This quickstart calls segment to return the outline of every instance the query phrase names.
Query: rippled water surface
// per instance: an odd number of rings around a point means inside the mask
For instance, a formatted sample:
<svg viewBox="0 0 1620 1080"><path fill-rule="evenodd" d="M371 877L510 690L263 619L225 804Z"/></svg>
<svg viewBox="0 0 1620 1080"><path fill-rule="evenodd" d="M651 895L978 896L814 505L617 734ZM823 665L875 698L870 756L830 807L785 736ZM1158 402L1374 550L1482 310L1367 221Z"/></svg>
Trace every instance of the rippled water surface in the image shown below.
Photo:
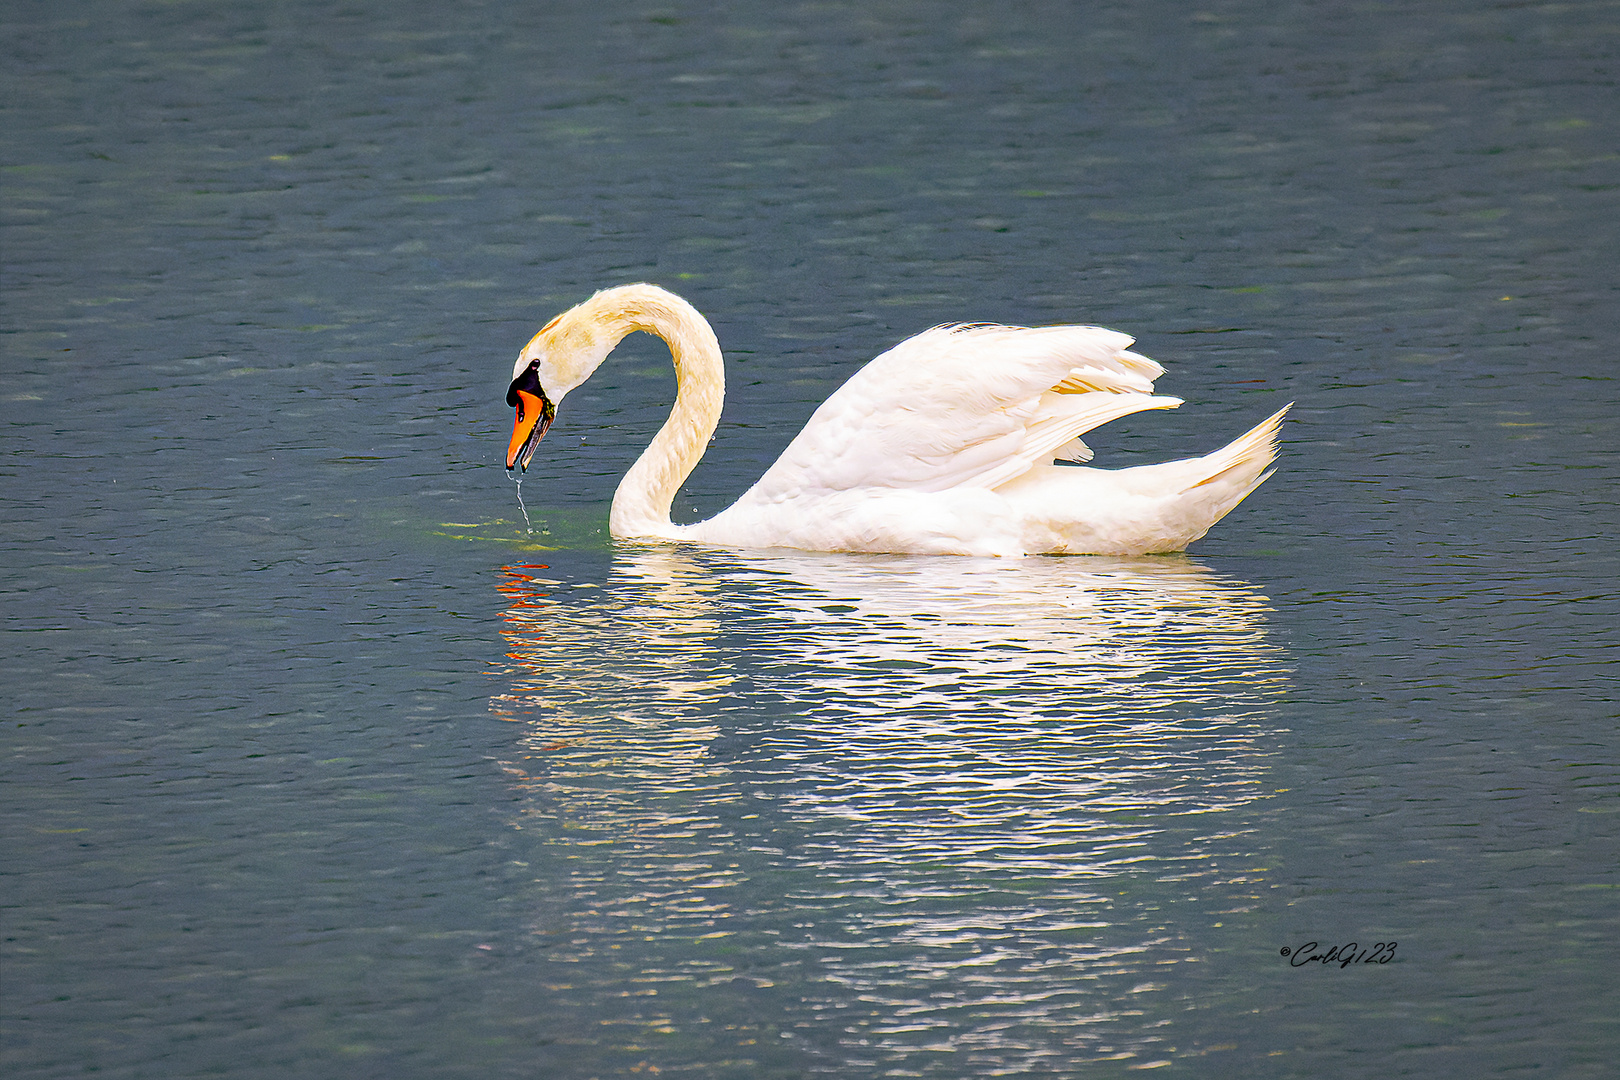
<svg viewBox="0 0 1620 1080"><path fill-rule="evenodd" d="M0 17L4 307L0 521L5 746L0 1066L9 1077L1120 1076L1605 1076L1614 1062L1620 801L1615 595L1620 9L1613 4L978 4L112 4L11 3ZM676 503L682 521L717 510L742 491L862 360L939 321L1096 322L1133 333L1185 407L1121 420L1088 437L1104 467L1206 452L1292 399L1280 472L1185 557L1003 561L720 551L611 542L604 533L612 487L669 408L668 354L638 337L568 401L523 485L532 531L502 470L511 358L540 322L597 288L637 279L674 287L709 315L728 354L730 399L711 453ZM1364 963L1298 962L1352 941Z"/></svg>

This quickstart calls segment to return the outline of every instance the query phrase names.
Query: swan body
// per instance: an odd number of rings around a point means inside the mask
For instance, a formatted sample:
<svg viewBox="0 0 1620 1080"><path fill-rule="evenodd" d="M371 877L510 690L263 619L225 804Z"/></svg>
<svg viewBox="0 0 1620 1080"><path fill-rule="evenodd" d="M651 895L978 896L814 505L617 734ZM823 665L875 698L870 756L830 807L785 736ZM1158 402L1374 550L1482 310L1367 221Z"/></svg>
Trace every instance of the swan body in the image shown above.
<svg viewBox="0 0 1620 1080"><path fill-rule="evenodd" d="M823 403L770 469L730 507L706 521L680 526L669 519L674 494L698 462L717 425L725 391L720 347L708 322L687 302L655 285L637 284L608 289L553 319L521 350L507 398L517 411L506 467L526 469L563 396L586 380L624 336L637 330L657 334L670 346L678 389L670 417L623 479L613 499L609 530L617 537L696 541L726 547L1007 556L1043 553L1130 555L1179 551L1201 536L1269 476L1284 408L1223 448L1203 457L1117 470L1057 466L1054 460L1090 460L1081 436L1096 426L1138 411L1178 407L1181 400L1152 393L1160 365L1129 350L1132 337L1097 327L942 326L912 337L874 359Z"/></svg>

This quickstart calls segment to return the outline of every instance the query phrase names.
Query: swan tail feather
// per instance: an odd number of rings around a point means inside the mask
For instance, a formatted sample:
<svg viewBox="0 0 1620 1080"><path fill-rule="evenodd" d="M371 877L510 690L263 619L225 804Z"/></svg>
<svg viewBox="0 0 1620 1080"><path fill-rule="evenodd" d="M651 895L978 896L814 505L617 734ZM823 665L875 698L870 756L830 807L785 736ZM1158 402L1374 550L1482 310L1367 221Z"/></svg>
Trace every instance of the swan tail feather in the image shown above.
<svg viewBox="0 0 1620 1080"><path fill-rule="evenodd" d="M1272 474L1273 469L1263 472L1276 458L1279 427L1293 404L1290 403L1224 447L1200 459L1209 467L1204 475L1193 483L1190 488L1225 482L1244 488L1240 500Z"/></svg>
<svg viewBox="0 0 1620 1080"><path fill-rule="evenodd" d="M1199 464L1195 479L1184 488L1182 501L1202 507L1199 535L1226 516L1276 472L1270 467L1277 457L1277 439L1281 423L1291 407L1291 403L1224 447L1189 464Z"/></svg>

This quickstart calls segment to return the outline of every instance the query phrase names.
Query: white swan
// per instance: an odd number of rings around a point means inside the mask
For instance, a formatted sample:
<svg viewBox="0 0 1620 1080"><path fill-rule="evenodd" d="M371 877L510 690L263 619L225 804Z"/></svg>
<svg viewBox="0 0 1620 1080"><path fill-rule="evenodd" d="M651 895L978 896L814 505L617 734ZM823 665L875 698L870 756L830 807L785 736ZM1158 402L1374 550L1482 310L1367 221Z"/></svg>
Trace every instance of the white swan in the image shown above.
<svg viewBox="0 0 1620 1080"><path fill-rule="evenodd" d="M506 468L527 467L563 396L586 380L624 336L636 330L656 334L669 344L678 392L669 418L620 483L610 511L610 532L617 537L692 540L726 547L1010 556L1044 553L1128 555L1181 551L1266 480L1285 407L1227 446L1203 457L1112 471L1054 465L1054 459L1090 460L1080 436L1100 424L1138 411L1177 407L1182 401L1150 393L1161 366L1128 350L1133 338L1097 327L942 326L906 340L870 362L822 404L772 467L730 507L707 521L680 526L669 519L673 496L698 462L719 421L724 391L723 357L711 326L689 303L658 286L637 283L605 290L547 323L520 352L507 398L516 415Z"/></svg>

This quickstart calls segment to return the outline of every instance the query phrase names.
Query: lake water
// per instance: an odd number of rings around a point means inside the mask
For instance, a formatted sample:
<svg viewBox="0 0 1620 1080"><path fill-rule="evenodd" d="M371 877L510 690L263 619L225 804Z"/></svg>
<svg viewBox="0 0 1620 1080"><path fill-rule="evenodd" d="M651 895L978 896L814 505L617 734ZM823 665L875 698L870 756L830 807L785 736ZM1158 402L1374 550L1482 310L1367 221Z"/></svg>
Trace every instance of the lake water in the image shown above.
<svg viewBox="0 0 1620 1080"><path fill-rule="evenodd" d="M1600 1077L1620 1054L1614 951L1620 924L1620 734L1615 703L1620 297L1620 11L1610 4L963 3L18 3L1 15L4 303L0 518L5 756L0 1066L8 1077L485 1078L907 1076ZM727 352L731 394L715 444L676 504L679 521L716 511L748 486L820 401L870 356L939 321L1094 322L1134 333L1185 407L1121 420L1087 438L1104 467L1204 453L1293 399L1279 473L1184 557L999 561L723 551L613 543L604 533L612 487L669 408L668 353L639 336L567 403L524 483L531 533L502 468L511 359L542 321L599 288L636 279L674 287L710 317ZM1377 964L1308 960L1346 942Z"/></svg>

